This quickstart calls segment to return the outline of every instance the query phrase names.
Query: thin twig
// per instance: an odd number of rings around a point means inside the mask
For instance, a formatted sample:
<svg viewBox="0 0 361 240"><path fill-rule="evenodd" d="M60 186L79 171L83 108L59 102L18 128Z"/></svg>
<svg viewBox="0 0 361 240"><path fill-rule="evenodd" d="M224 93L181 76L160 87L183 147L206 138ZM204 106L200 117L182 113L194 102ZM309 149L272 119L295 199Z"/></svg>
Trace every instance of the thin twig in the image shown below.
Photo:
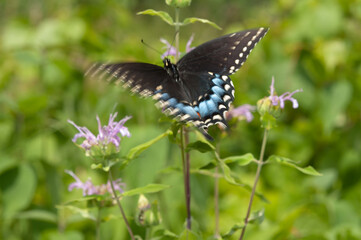
<svg viewBox="0 0 361 240"><path fill-rule="evenodd" d="M185 152L185 148L188 144L189 140L189 136L185 126L182 126L181 131L181 145L182 157L183 169L184 181L185 195L187 214L186 225L189 230L191 229L191 217L190 202L191 198L190 183L190 157L189 152ZM180 30L179 19L179 8L175 8L175 32L176 30L175 42L176 54L175 58L176 62L178 61L179 49L179 34Z"/></svg>
<svg viewBox="0 0 361 240"><path fill-rule="evenodd" d="M219 178L218 173L219 169L218 164L215 169L215 174L214 178L215 182L214 186L214 190L215 212L215 230L214 234L215 238L219 238L220 237L219 230Z"/></svg>
<svg viewBox="0 0 361 240"><path fill-rule="evenodd" d="M96 240L100 240L100 231L101 215L101 207L99 202L97 204L98 206L98 210L96 222Z"/></svg>
<svg viewBox="0 0 361 240"><path fill-rule="evenodd" d="M243 226L242 231L239 240L242 240L244 236L246 228L248 223L252 205L255 194L257 184L260 177L260 173L263 165L263 161L265 149L267 138L268 131L269 130L265 129L261 148L260 157L260 158L257 164L258 164L257 170L256 174L255 179L252 190L248 207L247 212L244 223L244 228Z"/></svg>
<svg viewBox="0 0 361 240"><path fill-rule="evenodd" d="M181 144L182 164L183 168L184 184L186 207L187 214L186 223L187 229L191 230L191 218L190 201L191 197L190 184L190 158L189 153L185 153L185 147L188 143L189 139L188 138L188 134L186 130L185 126L182 126L181 131Z"/></svg>
<svg viewBox="0 0 361 240"><path fill-rule="evenodd" d="M121 212L122 216L123 219L125 223L130 236L132 240L134 240L135 239L132 231L130 227L129 223L127 219L124 211L122 207L118 197L117 197L115 189L113 183L113 179L112 174L110 169L109 172L109 177L110 183L114 197L116 200L118 206Z"/></svg>
<svg viewBox="0 0 361 240"><path fill-rule="evenodd" d="M220 237L219 230L219 176L219 166L217 163L215 170L214 179L215 183L214 184L214 188L215 214L215 226L214 237L218 239ZM218 159L220 150L220 145L218 142L216 145L216 156Z"/></svg>

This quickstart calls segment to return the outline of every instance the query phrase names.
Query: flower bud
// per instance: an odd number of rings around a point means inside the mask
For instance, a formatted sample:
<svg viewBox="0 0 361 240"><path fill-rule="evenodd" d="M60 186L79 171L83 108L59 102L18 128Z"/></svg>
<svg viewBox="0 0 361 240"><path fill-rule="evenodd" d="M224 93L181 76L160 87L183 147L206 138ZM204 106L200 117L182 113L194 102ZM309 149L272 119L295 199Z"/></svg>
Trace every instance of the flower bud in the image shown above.
<svg viewBox="0 0 361 240"><path fill-rule="evenodd" d="M167 5L172 6L178 8L182 8L190 6L191 2L191 0L167 0L165 1Z"/></svg>
<svg viewBox="0 0 361 240"><path fill-rule="evenodd" d="M138 204L136 216L136 223L140 226L147 227L154 226L160 224L161 220L159 211L158 210L158 204L155 202L151 204L150 205L148 200L144 195L140 195L138 202Z"/></svg>
<svg viewBox="0 0 361 240"><path fill-rule="evenodd" d="M280 116L281 110L279 106L277 105L273 105L272 100L268 97L267 97L260 99L257 103L257 110L261 116L263 116L267 113L271 115L276 118L277 118Z"/></svg>
<svg viewBox="0 0 361 240"><path fill-rule="evenodd" d="M276 117L277 119L280 115L280 110L279 106L275 105L273 105L271 100L267 97L260 99L257 103L257 111L259 112L262 125L262 127L268 130L272 128L277 126L276 121Z"/></svg>

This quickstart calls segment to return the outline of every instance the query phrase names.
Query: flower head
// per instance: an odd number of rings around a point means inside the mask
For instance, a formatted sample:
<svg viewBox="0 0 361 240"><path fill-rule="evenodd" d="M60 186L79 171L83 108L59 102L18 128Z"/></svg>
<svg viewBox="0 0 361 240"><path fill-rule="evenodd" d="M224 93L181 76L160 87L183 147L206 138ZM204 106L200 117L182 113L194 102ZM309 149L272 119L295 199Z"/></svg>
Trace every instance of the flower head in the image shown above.
<svg viewBox="0 0 361 240"><path fill-rule="evenodd" d="M113 190L112 192L110 180L106 184L98 185L94 185L91 180L90 177L86 182L82 182L72 171L66 170L64 171L75 179L75 182L70 184L68 188L69 191L72 191L74 189L82 189L83 191L83 196L94 195L102 195L106 193L110 193L114 198ZM120 193L124 192L123 188L125 187L125 183L121 183L121 179L115 179L117 180L113 181L114 189Z"/></svg>
<svg viewBox="0 0 361 240"><path fill-rule="evenodd" d="M294 98L292 97L295 93L300 92L302 92L302 89L299 89L292 92L287 92L279 96L276 94L274 86L274 78L272 78L272 82L270 88L270 96L260 99L257 103L257 110L259 113L261 117L262 127L267 128L265 129L270 129L276 126L277 126L276 121L276 119L280 116L281 112L281 109L283 109L285 105L285 101L291 101L293 106L293 108L298 108L298 101Z"/></svg>
<svg viewBox="0 0 361 240"><path fill-rule="evenodd" d="M280 105L278 106L283 109L285 105L285 101L287 101L287 100L292 102L292 105L294 109L298 108L298 101L294 98L292 97L295 93L304 91L302 89L298 89L290 93L291 92L286 92L279 96L275 93L274 82L274 77L272 77L272 82L270 88L270 94L269 98L274 106Z"/></svg>
<svg viewBox="0 0 361 240"><path fill-rule="evenodd" d="M253 116L252 112L255 111L256 107L249 104L245 104L235 108L231 109L228 113L227 116L227 120L229 120L232 118L238 118L239 120L243 120L244 118L247 122L251 122L253 120Z"/></svg>
<svg viewBox="0 0 361 240"><path fill-rule="evenodd" d="M168 56L173 56L179 58L181 54L181 52L179 51L166 40L162 38L159 40L164 44L167 46L165 48L168 50L162 54L161 58L163 59ZM186 53L187 53L193 50L195 48L190 46L192 43L194 36L192 35L188 41L186 45ZM177 53L178 51L178 55L177 57Z"/></svg>
<svg viewBox="0 0 361 240"><path fill-rule="evenodd" d="M77 133L71 141L76 142L78 138L84 138L83 142L79 145L85 150L87 155L90 155L90 152L93 147L107 152L108 149L113 149L110 147L114 146L117 152L119 149L121 138L126 136L129 137L131 136L128 128L124 126L124 123L131 118L127 116L118 122L114 120L117 115L117 113L111 114L109 120L108 125L102 126L100 120L98 116L96 117L98 124L98 129L99 133L96 137L90 130L85 127L77 126L73 121L69 120L67 121L70 123L76 128L78 129L79 133Z"/></svg>

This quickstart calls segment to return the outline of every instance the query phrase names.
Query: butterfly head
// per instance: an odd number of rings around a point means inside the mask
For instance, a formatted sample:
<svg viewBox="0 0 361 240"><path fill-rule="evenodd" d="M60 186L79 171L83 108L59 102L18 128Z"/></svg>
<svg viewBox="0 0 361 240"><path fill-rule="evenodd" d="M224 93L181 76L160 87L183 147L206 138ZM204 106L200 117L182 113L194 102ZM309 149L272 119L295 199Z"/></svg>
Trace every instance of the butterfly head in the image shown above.
<svg viewBox="0 0 361 240"><path fill-rule="evenodd" d="M164 69L166 70L168 74L171 78L173 80L177 82L179 82L179 75L177 67L175 64L172 64L169 58L164 58L163 61L164 65Z"/></svg>

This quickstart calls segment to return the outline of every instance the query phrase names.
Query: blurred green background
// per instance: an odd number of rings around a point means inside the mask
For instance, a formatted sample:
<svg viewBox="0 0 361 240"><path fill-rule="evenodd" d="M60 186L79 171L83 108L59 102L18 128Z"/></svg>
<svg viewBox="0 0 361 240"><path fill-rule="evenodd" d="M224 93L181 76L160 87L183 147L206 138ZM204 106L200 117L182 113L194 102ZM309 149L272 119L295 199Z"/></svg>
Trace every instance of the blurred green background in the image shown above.
<svg viewBox="0 0 361 240"><path fill-rule="evenodd" d="M172 43L175 28L167 25L158 18L149 16L136 16L137 12L150 8L167 11L174 17L174 10L162 1L117 0L60 0L14 1L0 1L0 213L0 239L94 239L95 227L93 222L75 213L55 208L67 201L81 197L81 191L67 192L67 186L74 180L63 172L67 169L73 170L84 182L89 176L98 185L107 180L105 174L89 169L90 162L71 140L76 131L66 120L71 119L95 132L97 128L95 117L97 113L105 124L110 113L117 111L120 117L127 115L134 116L126 124L133 136L122 141L122 151L153 138L167 129L170 123L157 121L163 116L150 99L141 99L117 87L82 78L85 70L92 61L142 61L162 65L159 54L140 43L141 39L163 52L160 36ZM270 134L266 155L276 154L291 158L302 166L311 165L322 173L323 177L311 177L278 165L265 165L258 189L268 200L268 204L256 198L253 211L265 208L265 219L261 225L250 225L246 232L246 239L317 239L338 240L361 239L361 7L359 0L281 0L277 1L215 0L192 1L190 8L181 9L181 19L188 17L207 18L222 27L221 31L199 22L180 29L182 52L190 35L195 34L194 46L227 33L263 26L271 27L269 33L256 47L241 70L232 76L236 89L235 106L247 103L255 105L257 100L267 95L272 75L276 80L277 93L303 88L303 92L295 95L301 106L295 110L288 103L278 126ZM170 184L171 188L160 194L147 196L152 200L157 199L161 208L164 227L176 233L181 233L186 216L185 211L182 174L177 171L162 171L165 167L174 166L179 167L181 162L179 148L164 139L145 152L124 170L115 172L116 177L121 177L129 189L156 182ZM213 178L201 175L192 175L192 215L205 237L214 234L214 218ZM224 234L236 223L241 223L244 218L250 192L220 180L220 229ZM262 131L258 117L251 123L241 122L220 145L221 157L252 152L257 158L261 143ZM129 239L117 208L106 210L115 217L101 224L102 239ZM252 184L256 166L233 169L245 183ZM123 199L128 217L134 217L137 196ZM192 154L193 168L205 164L210 155ZM132 224L138 234L142 235L145 231ZM238 239L238 232L233 239Z"/></svg>

